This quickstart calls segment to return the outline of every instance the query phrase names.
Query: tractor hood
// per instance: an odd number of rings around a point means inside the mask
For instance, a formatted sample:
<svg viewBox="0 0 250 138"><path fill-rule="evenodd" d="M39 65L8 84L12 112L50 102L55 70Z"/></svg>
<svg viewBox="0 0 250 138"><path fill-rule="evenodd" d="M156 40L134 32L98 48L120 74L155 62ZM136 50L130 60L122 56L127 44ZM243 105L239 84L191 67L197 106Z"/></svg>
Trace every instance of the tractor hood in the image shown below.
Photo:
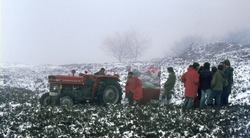
<svg viewBox="0 0 250 138"><path fill-rule="evenodd" d="M85 82L85 78L82 76L74 76L58 75L49 75L48 78L49 83L64 84L83 84Z"/></svg>
<svg viewBox="0 0 250 138"><path fill-rule="evenodd" d="M48 78L49 83L56 84L83 84L85 83L87 78L89 78L93 80L101 80L105 78L112 79L116 79L114 80L120 81L119 79L119 75L95 75L89 74L91 75L85 75L85 74L82 76L74 76L58 75L49 75Z"/></svg>

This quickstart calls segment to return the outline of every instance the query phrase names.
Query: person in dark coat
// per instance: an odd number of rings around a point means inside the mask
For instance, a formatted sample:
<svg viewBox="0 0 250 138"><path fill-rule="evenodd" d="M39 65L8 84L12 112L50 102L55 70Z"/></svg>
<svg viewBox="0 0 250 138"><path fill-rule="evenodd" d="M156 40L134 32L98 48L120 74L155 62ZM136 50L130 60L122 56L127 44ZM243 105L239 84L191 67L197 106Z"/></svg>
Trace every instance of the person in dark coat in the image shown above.
<svg viewBox="0 0 250 138"><path fill-rule="evenodd" d="M199 81L201 91L200 108L204 108L206 105L205 100L206 102L206 97L207 99L207 101L210 101L208 102L207 103L212 103L213 99L211 97L212 97L211 94L212 94L211 87L211 82L213 77L213 73L210 70L210 63L206 62L205 61L203 68L204 66L203 70L201 70L199 74L200 76L200 83ZM210 98L209 100L208 97L210 97Z"/></svg>
<svg viewBox="0 0 250 138"><path fill-rule="evenodd" d="M223 63L224 67L224 74L227 80L228 84L228 85L223 88L223 90L221 98L221 102L222 106L227 106L228 104L228 100L229 96L231 93L231 91L233 83L233 73L234 69L232 68L229 60L227 58L226 61L225 59Z"/></svg>
<svg viewBox="0 0 250 138"><path fill-rule="evenodd" d="M164 84L164 92L162 98L162 99L167 101L167 103L169 103L171 99L173 94L174 94L173 90L176 82L176 77L175 73L173 69L173 67L169 67L167 68L169 75L167 80Z"/></svg>
<svg viewBox="0 0 250 138"><path fill-rule="evenodd" d="M193 107L197 108L200 107L201 93L201 89L199 84L198 89L197 96L194 101L193 106ZM200 73L203 69L205 67L201 66L200 66L198 70L199 75Z"/></svg>
<svg viewBox="0 0 250 138"><path fill-rule="evenodd" d="M201 89L199 84L198 92L197 95L198 93L197 100L200 101L201 99ZM204 66L200 66L198 71L199 75L200 73L204 68Z"/></svg>

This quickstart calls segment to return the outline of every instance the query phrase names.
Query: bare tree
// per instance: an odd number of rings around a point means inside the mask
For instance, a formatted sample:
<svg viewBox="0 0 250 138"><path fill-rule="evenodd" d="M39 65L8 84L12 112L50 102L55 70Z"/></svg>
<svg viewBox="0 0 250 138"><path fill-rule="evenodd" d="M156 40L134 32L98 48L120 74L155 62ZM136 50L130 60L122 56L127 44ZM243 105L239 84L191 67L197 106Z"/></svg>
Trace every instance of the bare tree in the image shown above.
<svg viewBox="0 0 250 138"><path fill-rule="evenodd" d="M141 56L146 49L147 49L149 45L148 45L150 40L149 37L148 37L144 35L140 35L133 30L133 32L132 30L129 34L131 35L132 43L133 41L133 46L132 55L134 59L134 61L137 61L139 56Z"/></svg>
<svg viewBox="0 0 250 138"><path fill-rule="evenodd" d="M136 61L138 60L138 56L142 55L142 54L147 47L147 44L149 39L146 39L146 37L142 37L138 35L135 31L130 31L122 34L118 33L117 33L112 37L107 37L104 41L104 49L108 54L112 54L119 62L129 61L134 60L132 61Z"/></svg>
<svg viewBox="0 0 250 138"><path fill-rule="evenodd" d="M122 34L116 33L115 36L111 37L107 37L104 41L105 48L104 49L108 54L112 54L119 62L123 62L128 59L131 58L131 48L132 43L128 35L126 34Z"/></svg>

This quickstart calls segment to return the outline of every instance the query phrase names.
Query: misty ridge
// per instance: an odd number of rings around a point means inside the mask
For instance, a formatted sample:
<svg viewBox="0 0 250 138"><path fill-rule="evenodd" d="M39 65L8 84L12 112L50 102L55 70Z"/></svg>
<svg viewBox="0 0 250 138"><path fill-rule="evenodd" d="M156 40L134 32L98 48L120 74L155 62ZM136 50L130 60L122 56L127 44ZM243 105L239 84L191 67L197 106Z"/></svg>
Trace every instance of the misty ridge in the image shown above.
<svg viewBox="0 0 250 138"><path fill-rule="evenodd" d="M194 36L187 36L183 38L177 42L171 47L167 49L162 49L162 51L165 51L165 57L157 59L162 59L172 57L178 57L184 59L194 60L202 58L207 58L209 59L214 57L212 56L218 52L226 54L228 52L249 47L250 41L250 29L239 29L234 31L229 32L223 36L219 37L215 37L208 39L204 38L201 36L192 35ZM104 46L102 48L107 54L111 56L119 62L122 63L135 62L140 61L141 57L147 56L147 52L155 52L153 51L147 51L148 48L154 45L150 45L151 38L145 34L140 34L134 30L133 30L122 33L116 33L112 36L107 37L103 42ZM230 44L226 47L225 44ZM199 46L199 49L195 48ZM151 59L154 60L156 59Z"/></svg>

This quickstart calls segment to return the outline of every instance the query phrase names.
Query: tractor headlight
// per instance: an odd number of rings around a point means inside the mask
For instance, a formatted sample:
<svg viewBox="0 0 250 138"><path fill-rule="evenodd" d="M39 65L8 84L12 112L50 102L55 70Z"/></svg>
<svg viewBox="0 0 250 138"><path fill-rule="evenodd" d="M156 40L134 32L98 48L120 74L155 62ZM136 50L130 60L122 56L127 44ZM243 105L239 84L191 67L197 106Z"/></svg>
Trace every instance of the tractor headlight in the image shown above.
<svg viewBox="0 0 250 138"><path fill-rule="evenodd" d="M60 85L56 84L50 84L50 92L59 92L60 89Z"/></svg>
<svg viewBox="0 0 250 138"><path fill-rule="evenodd" d="M54 86L53 89L53 91L58 91L58 87L56 86Z"/></svg>
<svg viewBox="0 0 250 138"><path fill-rule="evenodd" d="M50 84L50 96L55 96L59 95L60 89L60 85L58 84Z"/></svg>

